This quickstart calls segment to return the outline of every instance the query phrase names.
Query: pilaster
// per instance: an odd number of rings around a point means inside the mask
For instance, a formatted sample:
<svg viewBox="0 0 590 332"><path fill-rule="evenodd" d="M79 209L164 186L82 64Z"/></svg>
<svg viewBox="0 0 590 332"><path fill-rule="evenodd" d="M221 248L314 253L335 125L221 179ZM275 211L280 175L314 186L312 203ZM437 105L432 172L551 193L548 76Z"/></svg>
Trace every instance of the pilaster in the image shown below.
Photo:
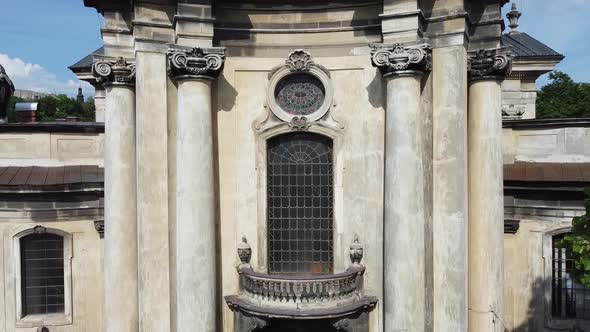
<svg viewBox="0 0 590 332"><path fill-rule="evenodd" d="M423 16L417 0L383 0L383 12L380 16L382 29L383 43L399 42L406 43L413 42L422 38L422 34Z"/></svg>
<svg viewBox="0 0 590 332"><path fill-rule="evenodd" d="M182 0L178 2L177 13L174 17L175 30L176 34L176 44L186 46L211 47L214 33L214 23L215 19L212 15L212 11L211 0Z"/></svg>
<svg viewBox="0 0 590 332"><path fill-rule="evenodd" d="M426 219L425 196L432 194L424 191L426 175L425 171L424 136L429 134L433 128L424 125L422 120L421 85L423 73L432 69L431 48L426 44L412 46L396 45L372 45L372 64L379 68L387 83L385 138L384 215L384 277L384 331L424 331L426 326L426 305L427 301L425 292L426 276L424 275L426 250L425 239Z"/></svg>

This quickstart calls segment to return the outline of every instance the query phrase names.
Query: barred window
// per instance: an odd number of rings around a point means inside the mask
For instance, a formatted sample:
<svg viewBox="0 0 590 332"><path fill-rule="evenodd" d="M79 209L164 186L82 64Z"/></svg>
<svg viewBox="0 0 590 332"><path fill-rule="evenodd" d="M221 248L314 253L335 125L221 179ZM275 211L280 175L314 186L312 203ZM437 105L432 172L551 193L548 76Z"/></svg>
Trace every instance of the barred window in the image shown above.
<svg viewBox="0 0 590 332"><path fill-rule="evenodd" d="M333 168L332 141L327 137L310 133L295 133L275 137L268 142L268 240L269 273L298 274L327 274L333 272Z"/></svg>
<svg viewBox="0 0 590 332"><path fill-rule="evenodd" d="M558 243L562 239L565 234L560 234L553 237L552 282L552 316L555 318L580 319L590 319L590 290L572 278L571 273L574 267L574 260L568 257L567 249L559 247Z"/></svg>
<svg viewBox="0 0 590 332"><path fill-rule="evenodd" d="M64 285L64 238L60 235L48 233L35 233L24 236L20 240L21 270L21 290L22 312L23 316L38 314L42 314L63 313L65 308Z"/></svg>

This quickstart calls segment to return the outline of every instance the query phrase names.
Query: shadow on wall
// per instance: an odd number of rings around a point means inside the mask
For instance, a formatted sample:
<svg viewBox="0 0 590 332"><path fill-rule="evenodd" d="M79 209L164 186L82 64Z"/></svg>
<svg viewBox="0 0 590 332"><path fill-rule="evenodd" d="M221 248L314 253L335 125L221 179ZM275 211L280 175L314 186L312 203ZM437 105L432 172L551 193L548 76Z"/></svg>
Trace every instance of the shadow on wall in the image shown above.
<svg viewBox="0 0 590 332"><path fill-rule="evenodd" d="M505 332L532 332L543 331L544 321L544 280L538 277L531 288L531 299L529 303L526 317L522 323L512 329L505 328Z"/></svg>
<svg viewBox="0 0 590 332"><path fill-rule="evenodd" d="M520 325L518 325L511 329L505 327L505 332L539 332L544 331L583 332L585 331L590 332L586 329L582 329L577 322L574 326L566 327L567 326L559 327L548 327L545 321L546 314L545 311L545 286L546 282L541 278L537 278L530 289L531 291L531 298L529 302L528 309L526 316ZM550 288L550 278L547 283Z"/></svg>

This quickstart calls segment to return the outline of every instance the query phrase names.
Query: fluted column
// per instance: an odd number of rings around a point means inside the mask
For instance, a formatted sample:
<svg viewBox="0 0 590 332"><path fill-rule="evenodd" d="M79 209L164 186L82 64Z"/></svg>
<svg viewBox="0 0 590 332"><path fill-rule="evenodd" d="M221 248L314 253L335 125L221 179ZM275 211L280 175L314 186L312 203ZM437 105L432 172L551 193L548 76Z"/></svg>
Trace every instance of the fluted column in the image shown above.
<svg viewBox="0 0 590 332"><path fill-rule="evenodd" d="M176 250L177 328L179 332L191 330L207 332L216 332L217 292L216 259L215 204L212 115L211 100L211 84L222 70L224 59L224 48L194 49L175 48L169 52L169 61L172 75L178 83L177 112L176 124L177 128L176 143L177 152L176 167Z"/></svg>
<svg viewBox="0 0 590 332"><path fill-rule="evenodd" d="M138 286L137 253L136 194L135 124L135 66L120 59L116 61L98 61L93 66L93 72L100 82L105 84L106 98L104 156L105 162L105 201L104 216L105 220L104 253L104 326L106 332L138 332Z"/></svg>
<svg viewBox="0 0 590 332"><path fill-rule="evenodd" d="M503 307L503 222L504 218L503 203L503 183L501 97L501 81L510 67L510 53L503 49L493 49L491 50L482 50L469 54L469 110L468 125L469 195L468 257L469 267L468 297L469 309L469 332L488 331L503 332Z"/></svg>
<svg viewBox="0 0 590 332"><path fill-rule="evenodd" d="M386 81L387 96L385 124L385 167L384 190L384 263L384 331L424 331L425 323L425 278L424 274L425 254L425 194L424 189L425 173L423 155L423 135L427 135L432 128L424 128L422 120L421 91L421 81L424 71L431 69L431 51L428 45L407 46L399 45L373 45L372 56L373 65L380 69Z"/></svg>

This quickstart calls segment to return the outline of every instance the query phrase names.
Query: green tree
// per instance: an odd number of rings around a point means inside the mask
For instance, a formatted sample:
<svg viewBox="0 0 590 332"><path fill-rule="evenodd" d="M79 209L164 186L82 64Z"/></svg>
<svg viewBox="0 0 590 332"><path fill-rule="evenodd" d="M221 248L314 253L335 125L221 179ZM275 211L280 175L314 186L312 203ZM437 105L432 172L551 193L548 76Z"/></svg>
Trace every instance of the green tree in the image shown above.
<svg viewBox="0 0 590 332"><path fill-rule="evenodd" d="M573 218L572 225L572 231L563 238L557 245L558 247L565 248L569 258L573 259L575 264L571 276L585 286L590 288L590 188L585 189L586 198L584 202L585 210L585 215Z"/></svg>
<svg viewBox="0 0 590 332"><path fill-rule="evenodd" d="M16 103L22 102L26 101L23 98L12 96L9 101L8 107L7 110L7 114L8 122L16 122L16 114L15 107Z"/></svg>
<svg viewBox="0 0 590 332"><path fill-rule="evenodd" d="M55 96L47 96L40 99L38 105L40 121L44 122L53 121L57 119L63 119L67 117L76 117L82 121L94 121L95 113L94 98L89 98L85 103L80 103L76 100L65 95L59 95Z"/></svg>
<svg viewBox="0 0 590 332"><path fill-rule="evenodd" d="M590 84L574 82L569 75L560 71L553 71L549 76L551 82L543 87L539 92L536 105L537 111L537 118L565 118L590 117Z"/></svg>

